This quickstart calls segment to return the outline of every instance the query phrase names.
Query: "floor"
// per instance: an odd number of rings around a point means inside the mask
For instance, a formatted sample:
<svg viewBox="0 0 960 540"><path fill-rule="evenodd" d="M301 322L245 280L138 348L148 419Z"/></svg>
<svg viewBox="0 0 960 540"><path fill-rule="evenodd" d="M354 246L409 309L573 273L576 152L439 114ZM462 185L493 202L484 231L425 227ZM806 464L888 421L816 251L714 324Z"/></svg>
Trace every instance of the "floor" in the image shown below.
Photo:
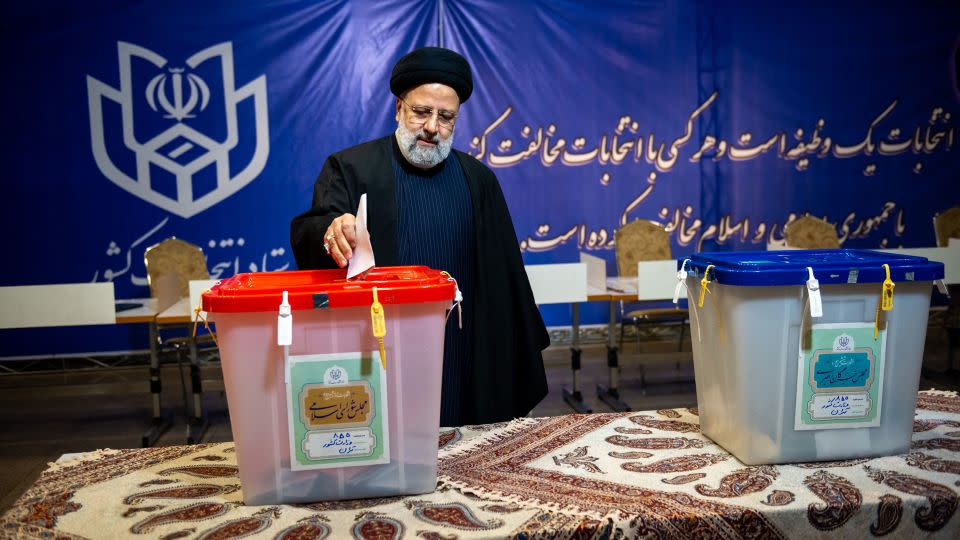
<svg viewBox="0 0 960 540"><path fill-rule="evenodd" d="M36 479L51 461L66 453L89 451L104 448L139 448L151 411L150 400L143 383L147 367L139 365L69 371L0 375L0 513L6 510ZM695 406L696 400L690 344L686 342L682 353L675 352L677 341L661 337L625 344L621 356L621 398L637 410ZM544 356L550 393L532 412L530 416L549 416L573 412L562 398L561 387L569 387L572 381L569 347L555 346L545 350ZM162 370L163 408L173 418L173 426L157 440L159 445L178 445L186 442L186 418L180 374L176 362L171 360ZM931 330L928 336L920 388L959 389L957 373L946 371L946 338ZM600 343L583 346L581 382L585 400L595 412L611 411L596 395L596 384L607 384L606 347ZM232 440L225 398L220 390L204 393L203 402L211 424L202 442L217 442ZM112 390L107 393L99 389L103 383L110 383ZM215 366L204 372L213 377L219 375Z"/></svg>

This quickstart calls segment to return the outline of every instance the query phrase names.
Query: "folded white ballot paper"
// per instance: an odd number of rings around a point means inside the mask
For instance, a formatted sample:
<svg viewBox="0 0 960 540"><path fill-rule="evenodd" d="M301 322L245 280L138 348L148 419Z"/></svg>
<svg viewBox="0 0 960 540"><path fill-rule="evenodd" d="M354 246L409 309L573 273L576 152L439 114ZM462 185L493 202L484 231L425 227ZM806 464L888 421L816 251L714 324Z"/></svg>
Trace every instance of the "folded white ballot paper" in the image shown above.
<svg viewBox="0 0 960 540"><path fill-rule="evenodd" d="M353 255L348 264L347 280L361 274L376 265L369 233L367 226L367 196L365 193L361 196L356 215L356 245L353 249Z"/></svg>

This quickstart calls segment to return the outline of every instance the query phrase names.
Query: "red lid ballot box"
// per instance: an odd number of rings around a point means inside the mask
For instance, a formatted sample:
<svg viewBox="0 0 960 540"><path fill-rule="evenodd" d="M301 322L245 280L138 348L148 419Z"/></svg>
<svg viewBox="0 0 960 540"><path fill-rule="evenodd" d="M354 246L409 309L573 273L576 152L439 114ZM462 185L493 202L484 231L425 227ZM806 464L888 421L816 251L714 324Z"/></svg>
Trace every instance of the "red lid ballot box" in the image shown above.
<svg viewBox="0 0 960 540"><path fill-rule="evenodd" d="M424 267L373 268L362 281L346 281L344 270L329 270L239 274L217 284L203 295L203 308L215 321L244 501L253 505L371 497L432 492L435 488L445 319L457 287L449 274Z"/></svg>

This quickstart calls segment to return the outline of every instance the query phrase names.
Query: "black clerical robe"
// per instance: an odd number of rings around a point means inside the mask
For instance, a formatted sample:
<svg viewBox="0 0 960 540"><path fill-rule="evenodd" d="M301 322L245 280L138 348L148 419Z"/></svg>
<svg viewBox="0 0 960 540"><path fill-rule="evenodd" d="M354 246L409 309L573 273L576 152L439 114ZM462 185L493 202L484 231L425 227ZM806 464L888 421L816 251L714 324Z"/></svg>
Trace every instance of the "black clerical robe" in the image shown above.
<svg viewBox="0 0 960 540"><path fill-rule="evenodd" d="M464 418L464 424L497 422L527 414L546 394L547 387L541 351L549 345L549 338L532 293L517 244L517 238L502 191L493 172L471 156L453 149L448 159L458 159L465 173L474 209L474 228L476 235L476 266L475 323L469 331L473 331L474 357L469 399L475 404L472 417ZM331 154L315 182L312 209L292 219L291 243L299 269L338 268L323 248L323 236L333 219L344 213L355 214L362 194L367 193L369 230L377 267L398 265L397 229L399 216L392 159L404 160L392 135Z"/></svg>

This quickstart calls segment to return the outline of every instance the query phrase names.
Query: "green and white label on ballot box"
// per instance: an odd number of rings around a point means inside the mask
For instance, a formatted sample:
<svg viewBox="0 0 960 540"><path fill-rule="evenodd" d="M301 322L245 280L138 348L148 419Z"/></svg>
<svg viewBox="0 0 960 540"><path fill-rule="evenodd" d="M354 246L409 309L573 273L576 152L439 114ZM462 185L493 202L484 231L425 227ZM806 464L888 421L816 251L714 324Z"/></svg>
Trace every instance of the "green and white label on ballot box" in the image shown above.
<svg viewBox="0 0 960 540"><path fill-rule="evenodd" d="M388 411L386 376L378 351L289 356L287 360L287 394L292 470L303 470L358 466L389 463L390 459L387 415Z"/></svg>
<svg viewBox="0 0 960 540"><path fill-rule="evenodd" d="M802 340L799 360L795 430L808 430L870 427L880 425L886 332L882 330L874 337L874 323L829 323L812 325Z"/></svg>

